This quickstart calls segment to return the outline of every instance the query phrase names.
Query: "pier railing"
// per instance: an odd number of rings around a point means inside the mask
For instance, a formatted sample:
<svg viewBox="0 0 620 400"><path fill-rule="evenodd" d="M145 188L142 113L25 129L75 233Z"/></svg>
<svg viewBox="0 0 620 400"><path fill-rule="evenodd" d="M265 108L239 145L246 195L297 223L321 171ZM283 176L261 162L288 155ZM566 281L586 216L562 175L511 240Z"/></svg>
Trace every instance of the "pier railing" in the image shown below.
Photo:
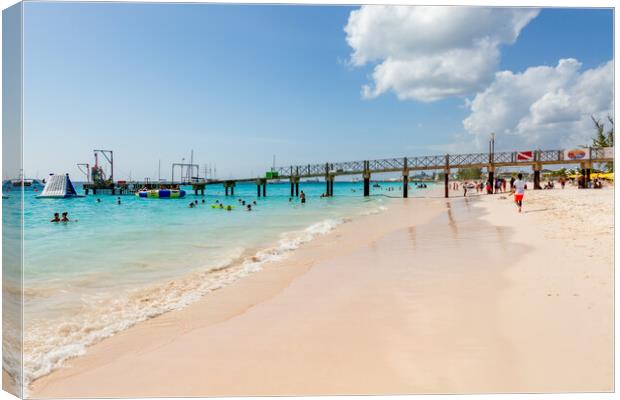
<svg viewBox="0 0 620 400"><path fill-rule="evenodd" d="M565 164L587 162L606 162L613 161L613 148L589 148L590 157L586 159L566 159L564 150L540 150L524 152L506 152L455 154L379 159L364 161L351 161L328 163L297 165L275 168L279 178L285 178L298 177L302 178L327 176L331 174L336 175L346 175L370 173L393 172L408 170L439 170L455 168L491 167L514 166L522 166L538 164ZM530 158L522 155L529 152Z"/></svg>

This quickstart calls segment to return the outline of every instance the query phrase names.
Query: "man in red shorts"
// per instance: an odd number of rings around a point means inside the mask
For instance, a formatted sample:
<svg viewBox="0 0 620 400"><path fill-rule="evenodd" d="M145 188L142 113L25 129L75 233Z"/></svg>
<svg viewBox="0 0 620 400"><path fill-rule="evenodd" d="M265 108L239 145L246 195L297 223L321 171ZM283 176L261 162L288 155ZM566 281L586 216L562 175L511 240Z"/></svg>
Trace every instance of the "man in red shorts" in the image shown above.
<svg viewBox="0 0 620 400"><path fill-rule="evenodd" d="M518 178L514 183L513 188L515 203L518 208L518 212L522 212L522 205L525 189L527 189L526 183L523 179L522 173L519 173L517 177Z"/></svg>

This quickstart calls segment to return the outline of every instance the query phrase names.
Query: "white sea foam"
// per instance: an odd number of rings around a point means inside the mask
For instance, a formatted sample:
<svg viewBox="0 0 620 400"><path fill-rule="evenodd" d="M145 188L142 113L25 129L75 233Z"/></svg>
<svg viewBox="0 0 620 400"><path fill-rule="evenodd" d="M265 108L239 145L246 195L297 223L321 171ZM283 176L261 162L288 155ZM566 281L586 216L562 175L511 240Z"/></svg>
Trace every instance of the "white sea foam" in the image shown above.
<svg viewBox="0 0 620 400"><path fill-rule="evenodd" d="M265 263L282 259L303 244L318 236L324 235L346 220L342 219L328 219L312 225L301 231L284 233L276 245L259 251L249 257L243 257L243 249L237 249L226 259L217 264L173 280L132 290L122 296L112 295L106 298L96 297L84 299L86 306L84 310L60 321L47 321L43 320L31 321L31 326L24 326L24 379L26 386L35 379L45 375L62 365L67 359L84 354L88 346L140 322L169 311L185 307L212 291L230 284L243 277L260 270Z"/></svg>

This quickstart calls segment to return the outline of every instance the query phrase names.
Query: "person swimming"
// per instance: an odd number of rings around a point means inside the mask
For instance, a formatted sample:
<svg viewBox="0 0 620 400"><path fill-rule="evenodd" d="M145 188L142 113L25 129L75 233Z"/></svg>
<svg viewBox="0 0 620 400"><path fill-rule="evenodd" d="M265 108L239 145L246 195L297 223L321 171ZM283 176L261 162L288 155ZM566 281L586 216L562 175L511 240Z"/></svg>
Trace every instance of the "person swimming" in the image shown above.
<svg viewBox="0 0 620 400"><path fill-rule="evenodd" d="M194 202L190 202L189 204L189 208L194 208L195 205Z"/></svg>
<svg viewBox="0 0 620 400"><path fill-rule="evenodd" d="M251 205L249 203L246 208L247 211L252 211Z"/></svg>
<svg viewBox="0 0 620 400"><path fill-rule="evenodd" d="M101 201L100 197L99 199L98 197L96 200L97 203L100 203Z"/></svg>
<svg viewBox="0 0 620 400"><path fill-rule="evenodd" d="M67 223L68 222L76 222L79 220L70 220L68 217L68 212L63 212L62 215L62 217L60 221L61 222Z"/></svg>
<svg viewBox="0 0 620 400"><path fill-rule="evenodd" d="M228 205L227 204L226 209L227 211L231 211L232 210L232 206Z"/></svg>
<svg viewBox="0 0 620 400"><path fill-rule="evenodd" d="M224 207L224 206L221 202L219 205L220 210L221 209L225 208Z"/></svg>
<svg viewBox="0 0 620 400"><path fill-rule="evenodd" d="M304 191L302 190L300 194L300 199L302 204L304 204L306 201L306 197Z"/></svg>
<svg viewBox="0 0 620 400"><path fill-rule="evenodd" d="M205 199L202 199L202 204L205 204Z"/></svg>
<svg viewBox="0 0 620 400"><path fill-rule="evenodd" d="M61 221L59 215L60 214L56 212L55 214L54 212L54 218L49 222L59 222Z"/></svg>
<svg viewBox="0 0 620 400"><path fill-rule="evenodd" d="M119 206L121 203L121 198L119 197L117 197L117 200L116 202Z"/></svg>
<svg viewBox="0 0 620 400"><path fill-rule="evenodd" d="M240 203L244 206L246 205L246 201L244 200Z"/></svg>
<svg viewBox="0 0 620 400"><path fill-rule="evenodd" d="M257 202L255 201L252 202L253 205L257 205Z"/></svg>

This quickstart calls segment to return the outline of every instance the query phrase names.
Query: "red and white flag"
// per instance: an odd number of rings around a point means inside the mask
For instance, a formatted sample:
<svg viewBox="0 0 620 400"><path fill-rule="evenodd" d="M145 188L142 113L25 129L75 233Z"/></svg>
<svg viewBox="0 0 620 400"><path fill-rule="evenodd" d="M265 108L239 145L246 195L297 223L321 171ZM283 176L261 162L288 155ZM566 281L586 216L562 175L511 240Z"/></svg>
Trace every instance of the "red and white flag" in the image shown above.
<svg viewBox="0 0 620 400"><path fill-rule="evenodd" d="M533 151L523 151L517 153L517 161L533 161Z"/></svg>

